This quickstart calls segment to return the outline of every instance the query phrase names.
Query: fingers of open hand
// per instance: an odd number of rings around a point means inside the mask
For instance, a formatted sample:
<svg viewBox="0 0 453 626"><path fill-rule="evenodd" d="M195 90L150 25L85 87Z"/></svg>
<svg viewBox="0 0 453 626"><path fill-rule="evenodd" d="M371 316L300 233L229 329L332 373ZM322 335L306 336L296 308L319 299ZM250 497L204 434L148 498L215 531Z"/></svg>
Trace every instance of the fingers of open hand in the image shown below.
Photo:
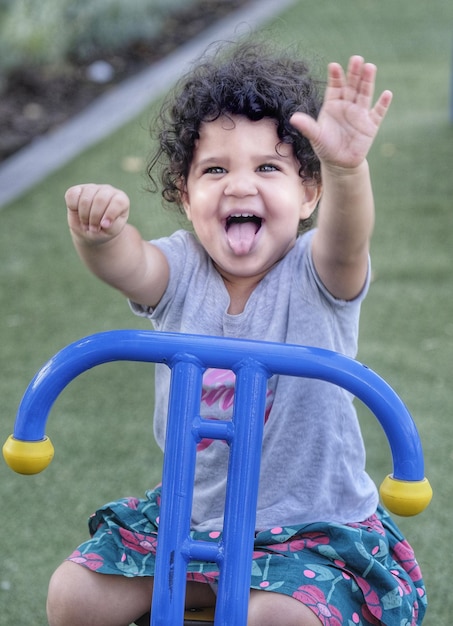
<svg viewBox="0 0 453 626"><path fill-rule="evenodd" d="M351 102L357 102L366 98L371 98L374 87L374 80L375 66L369 63L365 63L363 58L359 56L352 56L349 61L346 76L340 64L336 63L330 63L328 69L328 96L331 98L340 99Z"/></svg>
<svg viewBox="0 0 453 626"><path fill-rule="evenodd" d="M127 215L129 204L128 198L125 193L109 185L101 185L87 184L87 185L72 187L67 191L65 197L70 216L69 216L73 226L77 221L81 230L90 233L98 233L102 230L108 230L119 216Z"/></svg>
<svg viewBox="0 0 453 626"><path fill-rule="evenodd" d="M328 79L325 97L326 100L330 100L339 99L343 97L343 93L345 82L345 77L344 72L342 67L339 63L333 62L328 65Z"/></svg>
<svg viewBox="0 0 453 626"><path fill-rule="evenodd" d="M373 108L373 100L375 88L377 68L374 64L365 62L362 56L355 55L350 58L346 74L344 72L340 64L336 63L329 64L329 75L328 84L326 92L326 100L335 100L354 105L354 110L358 112L361 109L369 113L371 119L375 126L379 126L386 114L390 105L392 98L392 93L387 90L382 93Z"/></svg>
<svg viewBox="0 0 453 626"><path fill-rule="evenodd" d="M380 96L370 113L372 119L374 123L378 126L382 121L387 113L391 103L393 96L392 92L386 89Z"/></svg>
<svg viewBox="0 0 453 626"><path fill-rule="evenodd" d="M365 108L370 108L374 93L376 73L377 69L375 65L371 63L365 63L363 57L356 55L350 58L349 61L346 76L340 64L336 63L329 64L329 69L328 90L327 94L330 99L339 99L357 104Z"/></svg>

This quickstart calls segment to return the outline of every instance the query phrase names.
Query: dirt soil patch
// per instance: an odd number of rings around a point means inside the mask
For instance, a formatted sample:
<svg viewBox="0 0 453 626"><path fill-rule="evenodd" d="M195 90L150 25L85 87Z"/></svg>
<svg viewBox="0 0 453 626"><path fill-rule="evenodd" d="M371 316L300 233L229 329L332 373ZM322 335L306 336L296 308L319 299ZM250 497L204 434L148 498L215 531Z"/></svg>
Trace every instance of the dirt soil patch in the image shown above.
<svg viewBox="0 0 453 626"><path fill-rule="evenodd" d="M105 91L165 56L229 13L250 3L250 0L199 0L194 6L176 13L168 19L158 37L146 42L138 41L127 48L81 63L66 63L63 68L35 67L24 67L11 74L0 97L0 162L4 160L40 136L57 127L79 112Z"/></svg>

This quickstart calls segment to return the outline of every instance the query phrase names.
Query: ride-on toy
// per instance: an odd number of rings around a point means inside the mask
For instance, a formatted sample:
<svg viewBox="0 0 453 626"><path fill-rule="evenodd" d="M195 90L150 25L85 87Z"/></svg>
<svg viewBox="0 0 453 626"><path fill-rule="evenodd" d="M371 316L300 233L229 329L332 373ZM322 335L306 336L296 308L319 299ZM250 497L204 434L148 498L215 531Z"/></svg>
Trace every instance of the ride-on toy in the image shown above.
<svg viewBox="0 0 453 626"><path fill-rule="evenodd" d="M172 370L167 433L163 466L163 490L151 622L151 626L172 626L195 623L196 614L187 614L184 623L184 604L187 563L191 560L215 562L219 565L220 576L214 621L207 622L219 626L246 626L260 463L260 449L263 432L267 380L274 374L320 379L344 388L362 401L375 414L386 434L393 457L393 473L385 478L380 489L382 500L389 510L399 515L414 515L424 510L431 500L432 491L424 472L423 454L418 432L410 414L400 398L382 378L359 362L330 351L309 347L225 338L144 331L117 330L93 335L67 346L48 361L31 381L20 404L13 432L2 449L8 466L20 473L33 474L42 471L53 459L53 447L45 432L47 418L54 402L62 390L79 374L99 364L115 361L134 361L164 363ZM221 540L212 544L190 539L190 521L197 442L204 438L225 440L230 448L223 535ZM232 421L217 421L201 418L199 412L203 372L207 367L233 370L237 376Z"/></svg>

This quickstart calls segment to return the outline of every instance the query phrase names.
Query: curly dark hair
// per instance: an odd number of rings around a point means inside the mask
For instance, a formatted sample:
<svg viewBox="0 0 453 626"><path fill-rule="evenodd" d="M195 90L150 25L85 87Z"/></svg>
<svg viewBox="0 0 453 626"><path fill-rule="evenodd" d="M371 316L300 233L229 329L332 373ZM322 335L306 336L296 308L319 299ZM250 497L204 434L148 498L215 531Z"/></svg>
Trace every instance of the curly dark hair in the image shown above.
<svg viewBox="0 0 453 626"><path fill-rule="evenodd" d="M320 183L320 164L308 140L299 133L288 121L295 111L302 111L316 118L322 103L321 89L322 83L312 77L305 62L297 59L288 51L271 51L268 45L257 41L234 44L225 44L218 47L214 53L207 53L178 83L164 103L159 115L157 127L158 147L148 166L147 171L153 185L157 188L152 174L156 165L161 167L162 196L167 202L174 203L181 209L181 187L187 179L201 122L213 121L223 115L242 115L254 121L267 117L277 120L277 133L281 142L292 145L300 166L300 175L304 181L311 181L316 184Z"/></svg>

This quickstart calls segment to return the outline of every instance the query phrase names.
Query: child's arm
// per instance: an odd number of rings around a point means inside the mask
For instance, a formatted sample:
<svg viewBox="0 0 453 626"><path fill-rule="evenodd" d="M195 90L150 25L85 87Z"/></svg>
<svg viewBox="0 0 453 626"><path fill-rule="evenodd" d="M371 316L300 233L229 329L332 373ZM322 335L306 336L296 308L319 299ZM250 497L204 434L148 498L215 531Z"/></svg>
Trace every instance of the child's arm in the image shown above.
<svg viewBox="0 0 453 626"><path fill-rule="evenodd" d="M108 185L98 185L88 184L72 187L66 192L65 197L68 213L68 222L75 247L80 257L92 272L101 279L120 291L127 297L136 302L146 306L155 306L161 298L167 286L169 274L167 259L158 248L143 240L138 231L127 223L129 212L129 199L125 193Z"/></svg>
<svg viewBox="0 0 453 626"><path fill-rule="evenodd" d="M323 189L318 220L318 229L313 239L313 257L316 269L327 289L337 298L348 300L357 296L363 287L368 265L369 244L374 224L374 201L366 157L392 99L392 92L384 91L372 108L376 69L374 65L365 63L361 57L355 56L350 59L346 77L340 65L333 63L329 65L328 82L323 106L317 120L301 113L296 113L291 120L294 126L309 139L321 163Z"/></svg>

